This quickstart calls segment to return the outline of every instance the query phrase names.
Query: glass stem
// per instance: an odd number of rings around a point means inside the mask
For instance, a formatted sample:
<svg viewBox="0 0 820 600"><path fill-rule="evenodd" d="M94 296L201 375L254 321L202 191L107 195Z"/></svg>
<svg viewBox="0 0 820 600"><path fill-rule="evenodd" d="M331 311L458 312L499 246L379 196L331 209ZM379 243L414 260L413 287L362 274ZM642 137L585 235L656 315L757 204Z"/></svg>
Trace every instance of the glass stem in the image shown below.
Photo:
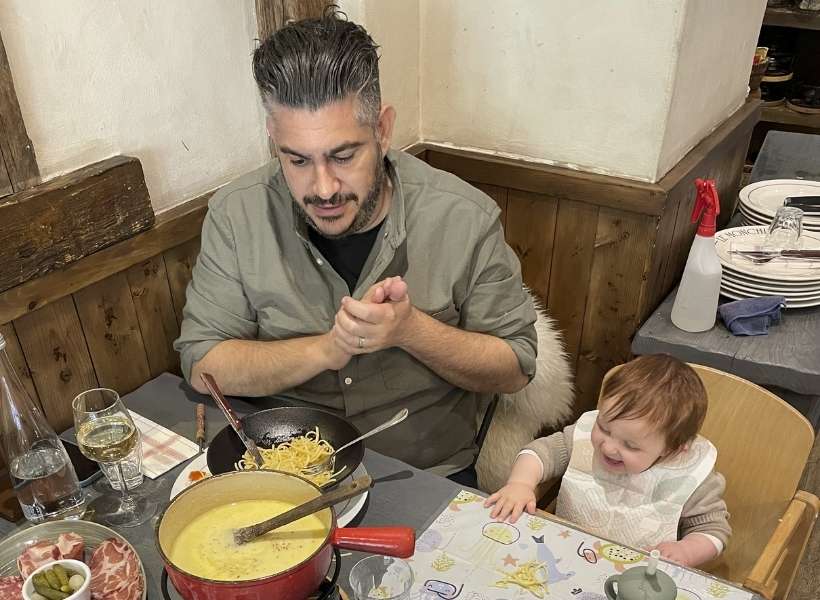
<svg viewBox="0 0 820 600"><path fill-rule="evenodd" d="M118 477L121 488L121 493L122 511L133 512L135 508L134 498L129 493L122 468L122 461L117 461L116 466Z"/></svg>

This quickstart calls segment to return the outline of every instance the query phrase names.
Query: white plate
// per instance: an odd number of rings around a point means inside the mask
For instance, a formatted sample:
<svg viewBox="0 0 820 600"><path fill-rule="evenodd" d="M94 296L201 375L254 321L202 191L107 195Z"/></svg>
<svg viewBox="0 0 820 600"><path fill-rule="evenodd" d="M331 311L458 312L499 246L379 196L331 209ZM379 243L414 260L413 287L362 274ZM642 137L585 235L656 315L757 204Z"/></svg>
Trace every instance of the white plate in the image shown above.
<svg viewBox="0 0 820 600"><path fill-rule="evenodd" d="M757 296L783 296L789 299L797 301L820 299L820 291L815 291L796 293L775 290L763 287L759 287L742 283L723 278L721 282L721 286L736 292L746 293Z"/></svg>
<svg viewBox="0 0 820 600"><path fill-rule="evenodd" d="M753 211L773 218L777 208L781 207L786 197L807 196L820 196L820 182L791 179L776 179L772 180L761 181L747 185L739 193L740 201Z"/></svg>
<svg viewBox="0 0 820 600"><path fill-rule="evenodd" d="M750 217L753 217L768 224L774 218L774 212L771 214L765 213L750 206L741 201L738 205L738 210ZM803 219L804 224L807 223L815 226L820 225L820 213L808 212L804 212Z"/></svg>
<svg viewBox="0 0 820 600"><path fill-rule="evenodd" d="M774 281L752 277L752 276L739 272L726 265L722 265L722 274L723 278L733 280L738 283L746 284L767 289L775 289L797 293L808 292L820 292L820 281L798 282L792 282Z"/></svg>
<svg viewBox="0 0 820 600"><path fill-rule="evenodd" d="M202 471L207 477L211 475L207 466L207 454L202 453L190 461L183 469L173 484L170 495L171 500L182 491L195 482L191 481L189 476L192 471ZM337 518L338 527L343 527L350 523L359 513L365 505L369 491L354 497L334 506ZM367 474L364 465L360 464L353 472L352 477L358 478Z"/></svg>
<svg viewBox="0 0 820 600"><path fill-rule="evenodd" d="M133 546L120 534L109 528L94 522L81 520L60 520L32 526L18 531L3 539L0 545L0 576L19 575L16 561L17 557L30 545L35 541L44 540L56 541L59 534L73 532L82 536L85 544L85 558L90 559L91 554L104 540L113 538L125 543L133 550L137 557L143 584L142 600L145 600L147 593L147 582L142 562Z"/></svg>
<svg viewBox="0 0 820 600"><path fill-rule="evenodd" d="M807 296L820 295L820 286L808 287L797 287L777 285L762 281L752 281L748 278L740 277L724 268L722 276L722 281L729 283L734 286L767 293L773 295L788 295Z"/></svg>
<svg viewBox="0 0 820 600"><path fill-rule="evenodd" d="M820 262L812 261L780 260L775 259L767 263L757 264L741 257L728 254L732 244L740 242L750 247L764 243L767 232L767 228L763 226L745 226L727 229L717 232L715 236L716 251L722 264L731 270L742 273L758 280L762 279L768 282L815 282L820 281ZM800 239L803 249L820 249L820 235L812 232L804 232Z"/></svg>
<svg viewBox="0 0 820 600"><path fill-rule="evenodd" d="M758 297L754 294L740 293L721 287L720 293L721 295L734 300L739 300L749 298ZM820 306L820 300L806 301L787 301L787 308L805 308L809 307Z"/></svg>

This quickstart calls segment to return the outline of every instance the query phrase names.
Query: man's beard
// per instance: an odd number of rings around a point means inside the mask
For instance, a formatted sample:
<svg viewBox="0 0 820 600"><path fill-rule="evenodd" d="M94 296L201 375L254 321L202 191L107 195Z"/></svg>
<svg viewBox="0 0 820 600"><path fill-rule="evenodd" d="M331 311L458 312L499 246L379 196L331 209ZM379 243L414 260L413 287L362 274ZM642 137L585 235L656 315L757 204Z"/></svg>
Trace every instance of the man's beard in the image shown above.
<svg viewBox="0 0 820 600"><path fill-rule="evenodd" d="M379 202L384 186L386 175L383 157L379 151L374 169L374 180L363 202L360 202L359 198L355 193L341 194L334 194L330 199L323 199L318 196L307 196L302 199L305 206L314 205L325 207L337 206L349 202L354 202L360 207L351 224L345 231L334 234L330 234L322 230L313 219L297 201L295 204L298 212L310 227L325 238L336 239L358 233L367 226L379 207ZM320 219L326 222L332 222L344 217L340 216Z"/></svg>

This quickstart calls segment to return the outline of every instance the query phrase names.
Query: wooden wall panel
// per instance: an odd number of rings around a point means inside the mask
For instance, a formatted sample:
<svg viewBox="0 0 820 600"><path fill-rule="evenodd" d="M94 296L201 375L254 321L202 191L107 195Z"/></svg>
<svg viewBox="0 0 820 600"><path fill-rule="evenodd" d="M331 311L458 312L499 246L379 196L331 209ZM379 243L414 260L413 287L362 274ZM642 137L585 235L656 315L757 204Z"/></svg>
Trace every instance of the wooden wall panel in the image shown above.
<svg viewBox="0 0 820 600"><path fill-rule="evenodd" d="M29 369L12 322L0 325L0 332L5 340L6 344L5 349L14 367L18 377L28 393L35 402L39 404L39 398Z"/></svg>
<svg viewBox="0 0 820 600"><path fill-rule="evenodd" d="M631 338L639 325L639 309L645 289L645 280L649 265L649 258L656 228L656 217L601 208L598 215L594 252L583 331L578 357L576 380L576 408L578 413L594 408L603 376L610 368L629 359Z"/></svg>
<svg viewBox="0 0 820 600"><path fill-rule="evenodd" d="M548 196L511 189L508 196L506 233L508 242L519 257L524 281L545 304L549 297L550 278L557 216L557 202Z"/></svg>
<svg viewBox="0 0 820 600"><path fill-rule="evenodd" d="M580 346L588 295L588 289L594 252L599 207L593 205L563 199L558 205L548 299L547 304L548 311L556 320L563 333L567 352L571 355L572 364L574 367Z"/></svg>
<svg viewBox="0 0 820 600"><path fill-rule="evenodd" d="M182 311L185 304L187 286L191 279L191 273L196 261L200 247L200 238L198 237L190 241L170 249L163 253L174 307L178 323L182 324Z"/></svg>
<svg viewBox="0 0 820 600"><path fill-rule="evenodd" d="M159 255L129 269L126 274L148 362L151 378L155 377L166 371L179 373L179 357L172 347L173 341L179 336L179 329L172 299L163 257Z"/></svg>
<svg viewBox="0 0 820 600"><path fill-rule="evenodd" d="M67 296L18 319L14 325L43 409L50 422L58 432L73 425L71 402L78 393L99 386L91 360L72 296Z"/></svg>
<svg viewBox="0 0 820 600"><path fill-rule="evenodd" d="M74 295L77 310L97 377L101 386L113 389L122 395L135 389L150 379L148 363L130 290L125 274L120 273L85 288Z"/></svg>
<svg viewBox="0 0 820 600"><path fill-rule="evenodd" d="M500 219L506 233L507 223L508 193L508 188L488 184L476 183L470 183L482 191L492 198L496 203L501 211Z"/></svg>

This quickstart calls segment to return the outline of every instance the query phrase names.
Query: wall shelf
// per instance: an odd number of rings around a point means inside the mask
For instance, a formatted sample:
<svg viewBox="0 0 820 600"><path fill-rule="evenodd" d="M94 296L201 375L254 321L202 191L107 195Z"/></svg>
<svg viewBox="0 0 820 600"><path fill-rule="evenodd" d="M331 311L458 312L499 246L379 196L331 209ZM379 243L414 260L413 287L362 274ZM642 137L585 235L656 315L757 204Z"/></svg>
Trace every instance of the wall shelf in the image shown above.
<svg viewBox="0 0 820 600"><path fill-rule="evenodd" d="M784 106L764 107L762 110L761 121L806 128L814 129L820 131L820 114L805 114L794 111Z"/></svg>
<svg viewBox="0 0 820 600"><path fill-rule="evenodd" d="M767 8L764 17L763 24L767 25L815 30L820 30L820 11L803 11L791 8L782 8Z"/></svg>

